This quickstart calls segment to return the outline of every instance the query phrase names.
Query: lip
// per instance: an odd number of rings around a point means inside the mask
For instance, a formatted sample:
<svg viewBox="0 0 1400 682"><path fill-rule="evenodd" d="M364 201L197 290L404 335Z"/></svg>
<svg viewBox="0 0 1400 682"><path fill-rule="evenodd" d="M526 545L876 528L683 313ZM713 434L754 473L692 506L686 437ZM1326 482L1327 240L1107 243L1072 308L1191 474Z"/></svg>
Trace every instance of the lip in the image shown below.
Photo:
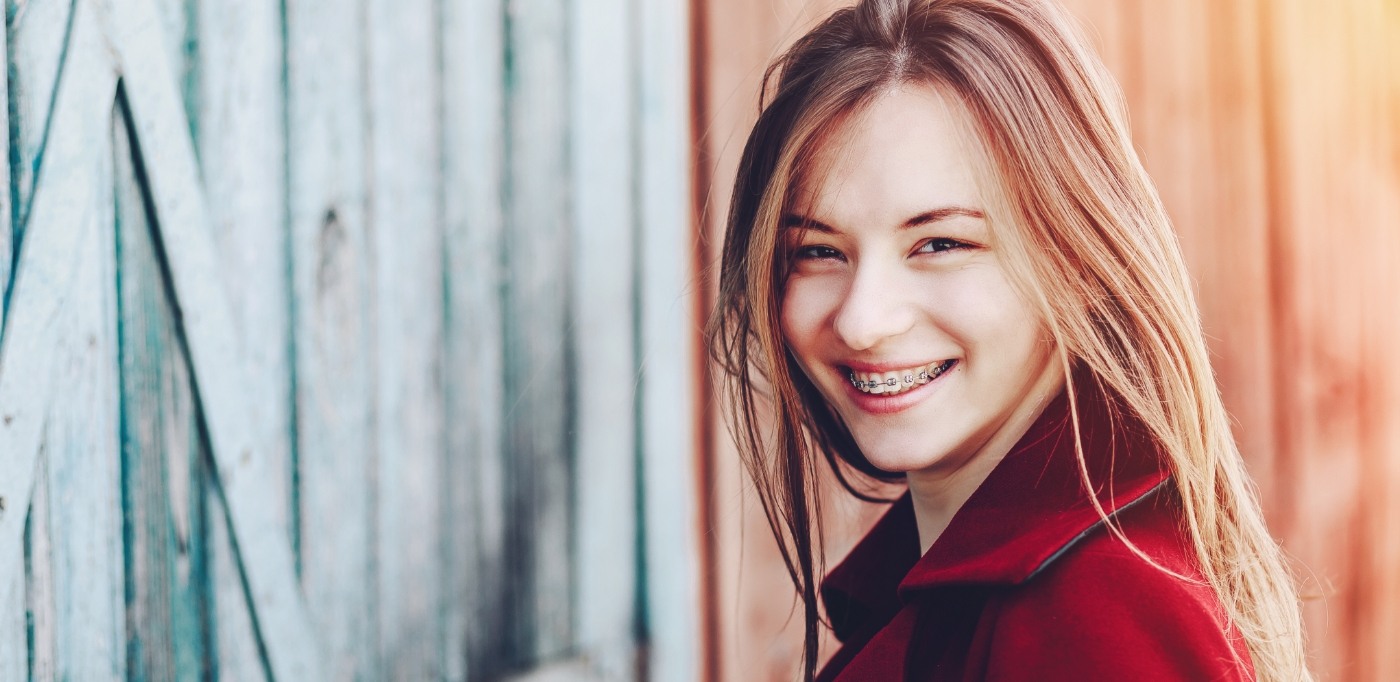
<svg viewBox="0 0 1400 682"><path fill-rule="evenodd" d="M930 364L939 360L935 358L934 360L914 361L902 362L904 361L870 363L855 361L849 361L842 363L838 367L865 373L879 373L896 371L911 368L915 368Z"/></svg>
<svg viewBox="0 0 1400 682"><path fill-rule="evenodd" d="M864 412L876 415L888 415L904 411L923 401L938 391L946 378L959 368L960 362L956 362L948 370L928 383L898 394L889 396L865 393L856 388L840 374L841 382L848 397L854 405ZM893 371L919 365L918 363L904 364L882 363L878 364L850 363L844 366L855 371L874 373L878 372Z"/></svg>

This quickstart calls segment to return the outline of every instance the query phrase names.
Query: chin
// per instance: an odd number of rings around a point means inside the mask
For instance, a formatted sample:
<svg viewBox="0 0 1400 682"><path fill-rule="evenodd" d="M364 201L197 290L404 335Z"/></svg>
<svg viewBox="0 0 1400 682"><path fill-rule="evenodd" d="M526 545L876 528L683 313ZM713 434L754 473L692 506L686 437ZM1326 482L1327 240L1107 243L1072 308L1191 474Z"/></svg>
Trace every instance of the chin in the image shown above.
<svg viewBox="0 0 1400 682"><path fill-rule="evenodd" d="M885 443L864 445L857 439L864 457L876 468L889 473L907 473L912 471L936 468L948 459L946 453L928 450L927 445L920 448L914 448Z"/></svg>

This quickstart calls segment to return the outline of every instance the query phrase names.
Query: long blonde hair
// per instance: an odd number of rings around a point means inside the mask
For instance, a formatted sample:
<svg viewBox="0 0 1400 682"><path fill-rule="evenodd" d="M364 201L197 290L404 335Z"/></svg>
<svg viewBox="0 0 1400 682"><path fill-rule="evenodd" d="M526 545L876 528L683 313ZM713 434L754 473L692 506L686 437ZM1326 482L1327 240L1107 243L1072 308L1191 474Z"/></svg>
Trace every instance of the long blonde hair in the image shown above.
<svg viewBox="0 0 1400 682"><path fill-rule="evenodd" d="M1057 343L1073 397L1075 376L1088 376L1116 416L1143 424L1158 444L1181 501L1182 521L1203 574L1246 644L1259 680L1308 680L1297 594L1278 546L1270 536L1216 386L1184 260L1165 211L1131 144L1121 93L1068 17L1044 0L862 0L856 7L839 10L801 39L771 66L765 78L763 108L741 158L723 250L719 302L710 326L711 352L723 370L732 428L806 612L804 676L815 675L818 618L817 587L821 540L817 462L823 457L850 492L850 469L875 478L895 478L874 468L786 351L777 320L788 260L779 242L781 219L810 168L806 163L849 115L878 94L902 83L928 83L963 104L985 151L984 190L988 222L1018 289L1038 309Z"/></svg>

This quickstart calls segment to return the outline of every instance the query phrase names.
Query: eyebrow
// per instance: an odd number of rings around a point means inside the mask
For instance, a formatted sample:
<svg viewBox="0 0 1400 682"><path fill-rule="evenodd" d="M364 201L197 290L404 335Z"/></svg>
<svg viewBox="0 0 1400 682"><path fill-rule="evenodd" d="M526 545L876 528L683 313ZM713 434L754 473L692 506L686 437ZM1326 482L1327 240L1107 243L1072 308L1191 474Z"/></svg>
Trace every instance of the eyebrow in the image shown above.
<svg viewBox="0 0 1400 682"><path fill-rule="evenodd" d="M981 210L959 206L948 206L922 212L907 219L901 224L900 229L907 229L938 222L955 217L966 217L978 219L984 218L985 214ZM835 233L839 231L820 221L797 214L787 214L783 220L783 225L786 229L795 227L814 230L825 233Z"/></svg>

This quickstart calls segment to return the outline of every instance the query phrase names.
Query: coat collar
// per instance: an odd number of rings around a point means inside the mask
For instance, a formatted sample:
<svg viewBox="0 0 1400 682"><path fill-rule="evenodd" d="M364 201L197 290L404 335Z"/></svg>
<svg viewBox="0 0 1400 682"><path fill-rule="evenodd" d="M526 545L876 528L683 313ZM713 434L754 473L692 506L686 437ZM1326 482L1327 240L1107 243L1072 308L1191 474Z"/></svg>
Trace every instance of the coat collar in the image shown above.
<svg viewBox="0 0 1400 682"><path fill-rule="evenodd" d="M910 496L903 495L823 583L823 598L839 637L844 629L837 621L867 613L895 609L920 591L951 585L1016 585L1030 580L1103 522L1086 495L1076 457L1068 400L1063 391L1044 411L951 520L946 530L924 556L918 557L918 538ZM1114 422L1107 413L1104 399L1078 400L1083 445L1090 476L1099 502L1109 517L1167 487L1168 474L1156 450L1140 427ZM1081 386L1092 383L1088 378L1076 382Z"/></svg>

